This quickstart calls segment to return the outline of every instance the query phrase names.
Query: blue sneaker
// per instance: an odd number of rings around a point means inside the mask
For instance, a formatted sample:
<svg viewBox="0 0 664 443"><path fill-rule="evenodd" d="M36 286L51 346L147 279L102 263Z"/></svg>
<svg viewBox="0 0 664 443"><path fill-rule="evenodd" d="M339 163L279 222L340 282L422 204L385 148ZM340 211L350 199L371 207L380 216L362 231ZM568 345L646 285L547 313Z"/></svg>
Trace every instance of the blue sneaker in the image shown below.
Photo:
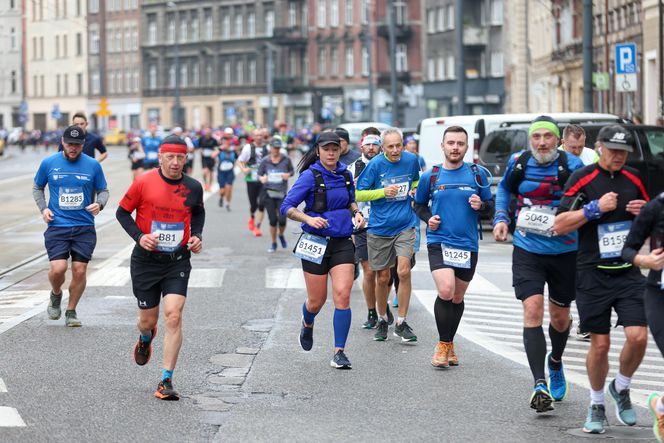
<svg viewBox="0 0 664 443"><path fill-rule="evenodd" d="M615 387L615 379L609 384L608 391L616 406L616 415L619 421L624 425L633 426L636 424L636 414L632 406L630 396L630 389L625 389L619 392L618 393Z"/></svg>
<svg viewBox="0 0 664 443"><path fill-rule="evenodd" d="M604 425L607 422L606 417L605 409L604 405L595 404L590 406L589 405L587 418L583 428L583 432L594 434L601 434L605 432Z"/></svg>
<svg viewBox="0 0 664 443"><path fill-rule="evenodd" d="M272 253L274 253L275 252L277 248L277 244L275 243L271 243L271 245L267 250L267 252Z"/></svg>
<svg viewBox="0 0 664 443"><path fill-rule="evenodd" d="M530 407L536 410L537 413L541 413L550 411L554 410L553 403L553 399L546 384L543 380L539 380L536 384L530 399Z"/></svg>
<svg viewBox="0 0 664 443"><path fill-rule="evenodd" d="M569 385L566 379L562 361L560 363L560 370L555 370L551 368L551 353L548 353L547 360L549 372L549 391L552 397L556 401L562 401L567 397L568 393Z"/></svg>
<svg viewBox="0 0 664 443"><path fill-rule="evenodd" d="M285 237L283 235L279 235L279 238L282 248L287 248L287 243Z"/></svg>
<svg viewBox="0 0 664 443"><path fill-rule="evenodd" d="M308 351L312 350L313 342L313 325L308 327L304 325L304 320L302 320L302 325L299 337L299 342L303 350Z"/></svg>
<svg viewBox="0 0 664 443"><path fill-rule="evenodd" d="M335 353L330 363L333 368L340 369L351 369L351 363L345 354L343 350L340 350Z"/></svg>

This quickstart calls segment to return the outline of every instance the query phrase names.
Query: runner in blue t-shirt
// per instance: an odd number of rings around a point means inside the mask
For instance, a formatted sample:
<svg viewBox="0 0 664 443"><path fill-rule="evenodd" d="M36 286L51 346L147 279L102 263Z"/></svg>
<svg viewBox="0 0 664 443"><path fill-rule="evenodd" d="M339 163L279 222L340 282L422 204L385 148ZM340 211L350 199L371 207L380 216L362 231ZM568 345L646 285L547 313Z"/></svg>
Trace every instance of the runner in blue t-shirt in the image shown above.
<svg viewBox="0 0 664 443"><path fill-rule="evenodd" d="M87 265L92 256L96 243L96 234L94 224L94 218L106 205L109 195L105 178L100 163L93 158L82 154L86 132L78 126L72 125L65 130L62 137L63 151L53 154L42 161L35 177L33 189L33 197L48 227L44 235L45 245L50 263L49 280L52 287L47 313L50 319L57 320L61 315L62 284L64 283L68 257L72 256L72 280L69 287L69 299L65 317L65 326L76 327L82 324L77 318L75 309L85 289ZM48 184L49 190L49 200L47 205L44 190Z"/></svg>
<svg viewBox="0 0 664 443"><path fill-rule="evenodd" d="M145 153L145 157L143 161L144 168L147 170L158 167L159 165L158 155L160 146L162 141L161 137L156 135L156 130L153 126L150 130L150 135L142 137L142 143L143 149Z"/></svg>
<svg viewBox="0 0 664 443"><path fill-rule="evenodd" d="M414 252L415 228L419 222L415 216L412 206L412 196L419 180L420 170L416 155L404 151L402 133L397 128L387 128L381 135L383 143L383 153L373 158L359 176L357 180L357 201L371 201L371 220L368 230L367 239L370 268L377 272L376 299L379 318L373 340L382 341L387 340L388 322L386 309L389 291L390 268L396 264L400 284L397 293L399 302L397 319L394 334L406 342L414 342L418 339L406 321L411 292L411 258Z"/></svg>
<svg viewBox="0 0 664 443"><path fill-rule="evenodd" d="M557 124L551 117L541 116L534 120L529 129L530 149L512 156L497 191L493 234L497 242L506 241L510 219L508 211L511 194L515 195L517 200L516 225L512 263L513 285L517 299L522 301L524 316L523 340L535 386L530 399L530 407L539 413L553 410L553 401L561 401L567 396L568 384L563 371L562 358L571 327L570 306L575 297L576 253L578 246L577 235L575 231L565 235L555 235L553 224L564 186L571 173L584 166L580 159L557 149L561 132ZM542 326L544 309L544 286L546 282L548 289L550 321L549 334L552 350L547 357L547 344ZM545 359L549 369L549 384L547 385L545 374Z"/></svg>
<svg viewBox="0 0 664 443"><path fill-rule="evenodd" d="M415 196L415 209L420 218L427 223L427 245L430 268L438 293L434 306L434 312L439 336L439 340L431 362L433 366L445 368L459 365L453 341L464 310L464 295L474 275L478 257L479 211L489 211L492 206L492 197L486 172L476 165L465 163L463 159L468 148L468 134L462 127L452 126L445 130L441 146L444 156L443 165L437 165L423 174Z"/></svg>

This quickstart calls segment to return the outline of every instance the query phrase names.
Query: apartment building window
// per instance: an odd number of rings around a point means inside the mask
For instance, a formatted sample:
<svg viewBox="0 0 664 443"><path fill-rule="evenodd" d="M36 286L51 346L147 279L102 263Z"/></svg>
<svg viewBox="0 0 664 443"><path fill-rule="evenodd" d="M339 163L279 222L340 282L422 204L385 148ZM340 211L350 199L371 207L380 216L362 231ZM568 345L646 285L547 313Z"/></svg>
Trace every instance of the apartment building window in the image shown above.
<svg viewBox="0 0 664 443"><path fill-rule="evenodd" d="M123 91L126 93L131 92L132 84L132 73L129 69L125 69L124 76L124 86Z"/></svg>
<svg viewBox="0 0 664 443"><path fill-rule="evenodd" d="M58 74L56 76L56 96L58 96L58 98L61 94L61 76L62 75Z"/></svg>
<svg viewBox="0 0 664 443"><path fill-rule="evenodd" d="M63 35L63 57L66 58L68 57L68 37L65 33L65 35Z"/></svg>
<svg viewBox="0 0 664 443"><path fill-rule="evenodd" d="M435 80L435 61L432 57L427 60L427 78L430 82L431 81Z"/></svg>
<svg viewBox="0 0 664 443"><path fill-rule="evenodd" d="M37 89L38 85L37 80L37 75L33 76L33 85L32 96L37 96Z"/></svg>
<svg viewBox="0 0 664 443"><path fill-rule="evenodd" d="M82 95L83 93L83 74L81 73L77 73L77 95Z"/></svg>
<svg viewBox="0 0 664 443"><path fill-rule="evenodd" d="M76 0L76 17L81 16L81 0Z"/></svg>
<svg viewBox="0 0 664 443"><path fill-rule="evenodd" d="M230 39L231 32L230 25L230 18L228 9L224 9L226 10L222 10L222 30L221 28L222 39Z"/></svg>
<svg viewBox="0 0 664 443"><path fill-rule="evenodd" d="M176 71L175 64L171 63L168 69L168 87L170 88L174 88L176 84Z"/></svg>
<svg viewBox="0 0 664 443"><path fill-rule="evenodd" d="M114 94L115 92L115 72L111 70L108 76L108 93L110 94Z"/></svg>
<svg viewBox="0 0 664 443"><path fill-rule="evenodd" d="M16 50L17 48L17 35L16 28L12 27L10 30L10 46L11 50Z"/></svg>
<svg viewBox="0 0 664 443"><path fill-rule="evenodd" d="M100 77L98 72L93 72L91 75L91 84L92 94L97 96L100 92Z"/></svg>
<svg viewBox="0 0 664 443"><path fill-rule="evenodd" d="M15 9L16 5L16 1L14 0L10 0L10 9Z"/></svg>
<svg viewBox="0 0 664 443"><path fill-rule="evenodd" d="M35 37L33 37L32 42L33 49L32 54L32 59L35 60L37 59L37 38Z"/></svg>
<svg viewBox="0 0 664 443"><path fill-rule="evenodd" d="M191 42L195 42L199 41L199 21L198 14L194 12L191 15Z"/></svg>
<svg viewBox="0 0 664 443"><path fill-rule="evenodd" d="M205 13L205 39L209 41L213 39L213 24L212 11L210 10L206 10Z"/></svg>
<svg viewBox="0 0 664 443"><path fill-rule="evenodd" d="M455 67L455 60L454 55L448 55L447 59L446 68L447 68L446 79L454 79L456 78Z"/></svg>
<svg viewBox="0 0 664 443"><path fill-rule="evenodd" d="M180 66L180 85L183 89L184 88L188 87L189 83L188 72L188 65L185 63Z"/></svg>
<svg viewBox="0 0 664 443"><path fill-rule="evenodd" d="M76 36L76 56L81 56L82 54L82 35L81 33L77 33Z"/></svg>
<svg viewBox="0 0 664 443"><path fill-rule="evenodd" d="M437 65L437 74L436 79L439 80L445 80L446 76L446 72L445 59L443 56L439 56L436 61Z"/></svg>
<svg viewBox="0 0 664 443"><path fill-rule="evenodd" d="M91 25L90 28L90 53L93 54L98 54L99 52L100 39L99 38L99 32L97 26L98 25Z"/></svg>
<svg viewBox="0 0 664 443"><path fill-rule="evenodd" d="M361 6L360 10L361 16L361 24L365 25L369 23L369 0L361 0Z"/></svg>
<svg viewBox="0 0 664 443"><path fill-rule="evenodd" d="M192 67L192 77L191 86L196 87L200 86L200 67L198 62L195 62Z"/></svg>
<svg viewBox="0 0 664 443"><path fill-rule="evenodd" d="M366 77L367 76L369 75L369 52L367 47L363 45L361 52L361 71L362 75Z"/></svg>
<svg viewBox="0 0 664 443"><path fill-rule="evenodd" d="M12 72L11 70L11 75L10 79L11 85L11 93L13 94L17 93L17 81L18 83L17 75L17 71L13 70Z"/></svg>
<svg viewBox="0 0 664 443"><path fill-rule="evenodd" d="M353 77L354 75L354 65L353 48L348 46L345 50L345 75L348 77Z"/></svg>
<svg viewBox="0 0 664 443"><path fill-rule="evenodd" d="M206 85L211 86L213 82L213 68L211 62L208 61L206 64Z"/></svg>
<svg viewBox="0 0 664 443"><path fill-rule="evenodd" d="M445 15L446 11L445 7L440 7L442 8L437 8L436 13L437 11L437 19L436 28L438 32L441 32L446 30L446 17Z"/></svg>
<svg viewBox="0 0 664 443"><path fill-rule="evenodd" d="M122 50L122 29L118 27L115 31L115 46L116 52L121 52Z"/></svg>
<svg viewBox="0 0 664 443"><path fill-rule="evenodd" d="M238 60L236 63L236 84L241 85L245 84L244 83L244 64L242 60Z"/></svg>
<svg viewBox="0 0 664 443"><path fill-rule="evenodd" d="M40 46L40 59L43 60L44 58L44 38L43 36L39 38Z"/></svg>
<svg viewBox="0 0 664 443"><path fill-rule="evenodd" d="M288 76L293 77L297 76L297 53L296 51L292 49L288 51Z"/></svg>
<svg viewBox="0 0 664 443"><path fill-rule="evenodd" d="M64 96L68 96L69 94L68 78L68 74L64 74L63 81L63 90Z"/></svg>
<svg viewBox="0 0 664 443"><path fill-rule="evenodd" d="M396 72L407 72L408 70L407 44L401 43L396 45L395 51L396 63Z"/></svg>
<svg viewBox="0 0 664 443"><path fill-rule="evenodd" d="M60 0L55 0L55 5L54 16L56 19L59 18L60 14Z"/></svg>
<svg viewBox="0 0 664 443"><path fill-rule="evenodd" d="M40 86L41 94L40 94L43 98L45 95L45 77L46 76L42 75L40 77Z"/></svg>
<svg viewBox="0 0 664 443"><path fill-rule="evenodd" d="M174 14L169 14L167 17L167 23L166 30L167 28L166 39L167 43L171 44L175 42L176 33L176 29L175 18Z"/></svg>
<svg viewBox="0 0 664 443"><path fill-rule="evenodd" d="M395 17L395 23L398 25L402 25L406 24L407 20L407 16L408 12L407 11L406 2L402 0L394 1Z"/></svg>
<svg viewBox="0 0 664 443"><path fill-rule="evenodd" d="M255 16L255 12L249 12L247 16L247 33L249 37L255 37L256 35L256 27Z"/></svg>
<svg viewBox="0 0 664 443"><path fill-rule="evenodd" d="M272 36L275 24L275 14L274 10L267 10L265 14L265 26L266 36Z"/></svg>
<svg viewBox="0 0 664 443"><path fill-rule="evenodd" d="M338 48L334 47L332 47L330 53L330 75L334 77L338 76L339 72L338 67L339 69L339 57Z"/></svg>
<svg viewBox="0 0 664 443"><path fill-rule="evenodd" d="M125 27L124 30L124 45L125 51L127 51L131 50L132 46L132 37L131 30L129 27Z"/></svg>
<svg viewBox="0 0 664 443"><path fill-rule="evenodd" d="M345 11L344 15L345 19L345 25L348 26L352 26L353 24L353 0L345 0Z"/></svg>
<svg viewBox="0 0 664 443"><path fill-rule="evenodd" d="M65 18L67 17L67 6L68 0L63 0L62 11L62 17Z"/></svg>
<svg viewBox="0 0 664 443"><path fill-rule="evenodd" d="M330 26L333 27L338 27L339 25L339 5L338 0L329 0L330 2Z"/></svg>
<svg viewBox="0 0 664 443"><path fill-rule="evenodd" d="M326 26L326 14L327 16L326 0L317 0L317 26L320 28L325 28Z"/></svg>
<svg viewBox="0 0 664 443"><path fill-rule="evenodd" d="M156 16L152 15L148 17L148 44L152 44L153 45L157 43L157 29Z"/></svg>
<svg viewBox="0 0 664 443"><path fill-rule="evenodd" d="M61 36L57 35L55 37L55 58L58 59L60 58L60 37Z"/></svg>
<svg viewBox="0 0 664 443"><path fill-rule="evenodd" d="M136 92L139 90L139 75L138 68L136 68L135 70L134 68L133 79L133 91Z"/></svg>
<svg viewBox="0 0 664 443"><path fill-rule="evenodd" d="M180 19L180 29L179 42L183 43L188 41L188 23L185 16L181 15L179 19Z"/></svg>
<svg viewBox="0 0 664 443"><path fill-rule="evenodd" d="M231 66L229 61L225 61L224 63L223 61L223 73L224 79L223 77L223 82L225 86L230 86L231 84Z"/></svg>
<svg viewBox="0 0 664 443"><path fill-rule="evenodd" d="M503 53L500 51L491 51L490 55L491 73L491 77L501 77L504 75L503 60Z"/></svg>
<svg viewBox="0 0 664 443"><path fill-rule="evenodd" d="M503 11L504 9L503 4L503 0L491 0L490 17L490 23L495 26L499 26L503 24Z"/></svg>
<svg viewBox="0 0 664 443"><path fill-rule="evenodd" d="M235 16L234 36L237 38L241 38L243 34L243 17L241 13L238 8L236 11Z"/></svg>
<svg viewBox="0 0 664 443"><path fill-rule="evenodd" d="M326 53L325 48L319 48L318 51L318 76L323 78L326 74Z"/></svg>
<svg viewBox="0 0 664 443"><path fill-rule="evenodd" d="M257 63L255 59L251 59L248 63L248 73L249 77L248 80L249 84L254 85L256 84L257 80Z"/></svg>
<svg viewBox="0 0 664 443"><path fill-rule="evenodd" d="M153 90L157 88L157 68L155 64L150 64L148 70L148 89L149 89Z"/></svg>
<svg viewBox="0 0 664 443"><path fill-rule="evenodd" d="M455 9L453 4L449 4L446 9L447 13L447 22L446 20L448 30L453 30L455 27Z"/></svg>
<svg viewBox="0 0 664 443"><path fill-rule="evenodd" d="M431 8L433 9L428 9L426 12L427 32L430 33L435 33L436 31L436 9Z"/></svg>
<svg viewBox="0 0 664 443"><path fill-rule="evenodd" d="M288 26L292 28L296 26L297 24L297 6L294 1L289 1L288 6Z"/></svg>
<svg viewBox="0 0 664 443"><path fill-rule="evenodd" d="M90 0L89 3L89 12L92 13L98 13L99 11L99 0Z"/></svg>

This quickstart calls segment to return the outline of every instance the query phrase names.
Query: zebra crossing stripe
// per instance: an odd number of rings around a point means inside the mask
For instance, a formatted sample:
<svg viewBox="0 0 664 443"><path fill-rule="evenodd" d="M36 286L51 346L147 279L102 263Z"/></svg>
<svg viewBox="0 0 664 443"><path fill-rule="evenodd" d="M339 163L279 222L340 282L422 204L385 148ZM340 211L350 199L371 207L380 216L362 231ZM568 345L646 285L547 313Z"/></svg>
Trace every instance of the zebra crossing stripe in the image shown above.
<svg viewBox="0 0 664 443"><path fill-rule="evenodd" d="M265 274L265 287L269 289L302 289L306 288L304 277L302 270L298 268L287 268L267 267Z"/></svg>
<svg viewBox="0 0 664 443"><path fill-rule="evenodd" d="M0 406L0 427L25 427L26 425L18 412L15 408Z"/></svg>
<svg viewBox="0 0 664 443"><path fill-rule="evenodd" d="M5 384L2 378L0 378L0 393L6 393L7 391L6 385Z"/></svg>

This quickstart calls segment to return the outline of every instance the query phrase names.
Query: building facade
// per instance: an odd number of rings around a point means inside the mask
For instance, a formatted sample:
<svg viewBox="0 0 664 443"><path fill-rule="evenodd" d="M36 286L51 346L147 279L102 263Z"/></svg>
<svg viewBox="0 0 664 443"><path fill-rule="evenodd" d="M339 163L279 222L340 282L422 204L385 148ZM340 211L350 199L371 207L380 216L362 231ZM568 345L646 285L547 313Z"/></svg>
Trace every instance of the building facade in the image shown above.
<svg viewBox="0 0 664 443"><path fill-rule="evenodd" d="M662 43L659 37L659 12L657 0L642 0L643 34L643 64L642 68L643 76L643 90L648 92L643 94L643 102L642 106L644 123L649 124L655 124L659 118L662 118L664 114L660 100L664 91L660 90L659 74L660 64L659 50Z"/></svg>
<svg viewBox="0 0 664 443"><path fill-rule="evenodd" d="M465 106L467 114L499 113L504 111L505 101L504 35L503 31L504 17L504 0L473 0L463 2L463 29L464 57L466 81L466 101ZM457 89L457 57L455 29L460 25L456 22L456 2L452 0L426 0L425 5L426 27L426 43L425 47L426 73L424 84L424 95L427 101L427 116L443 116L456 114L458 98Z"/></svg>
<svg viewBox="0 0 664 443"><path fill-rule="evenodd" d="M0 0L0 58L2 62L0 69L0 128L9 128L21 126L20 117L20 107L23 93L22 76L22 15L23 0Z"/></svg>
<svg viewBox="0 0 664 443"><path fill-rule="evenodd" d="M136 129L140 127L141 99L140 87L141 83L139 39L140 11L138 0L112 0L106 1L90 0L87 17L89 46L88 69L88 84L89 98L87 110L93 127L110 130L121 129ZM98 113L105 106L109 115L104 116L105 112ZM104 104L102 98L107 98Z"/></svg>
<svg viewBox="0 0 664 443"><path fill-rule="evenodd" d="M86 0L36 0L25 3L25 72L27 111L29 118L26 124L27 128L49 130L68 125L74 113L86 110L87 98L87 77Z"/></svg>

